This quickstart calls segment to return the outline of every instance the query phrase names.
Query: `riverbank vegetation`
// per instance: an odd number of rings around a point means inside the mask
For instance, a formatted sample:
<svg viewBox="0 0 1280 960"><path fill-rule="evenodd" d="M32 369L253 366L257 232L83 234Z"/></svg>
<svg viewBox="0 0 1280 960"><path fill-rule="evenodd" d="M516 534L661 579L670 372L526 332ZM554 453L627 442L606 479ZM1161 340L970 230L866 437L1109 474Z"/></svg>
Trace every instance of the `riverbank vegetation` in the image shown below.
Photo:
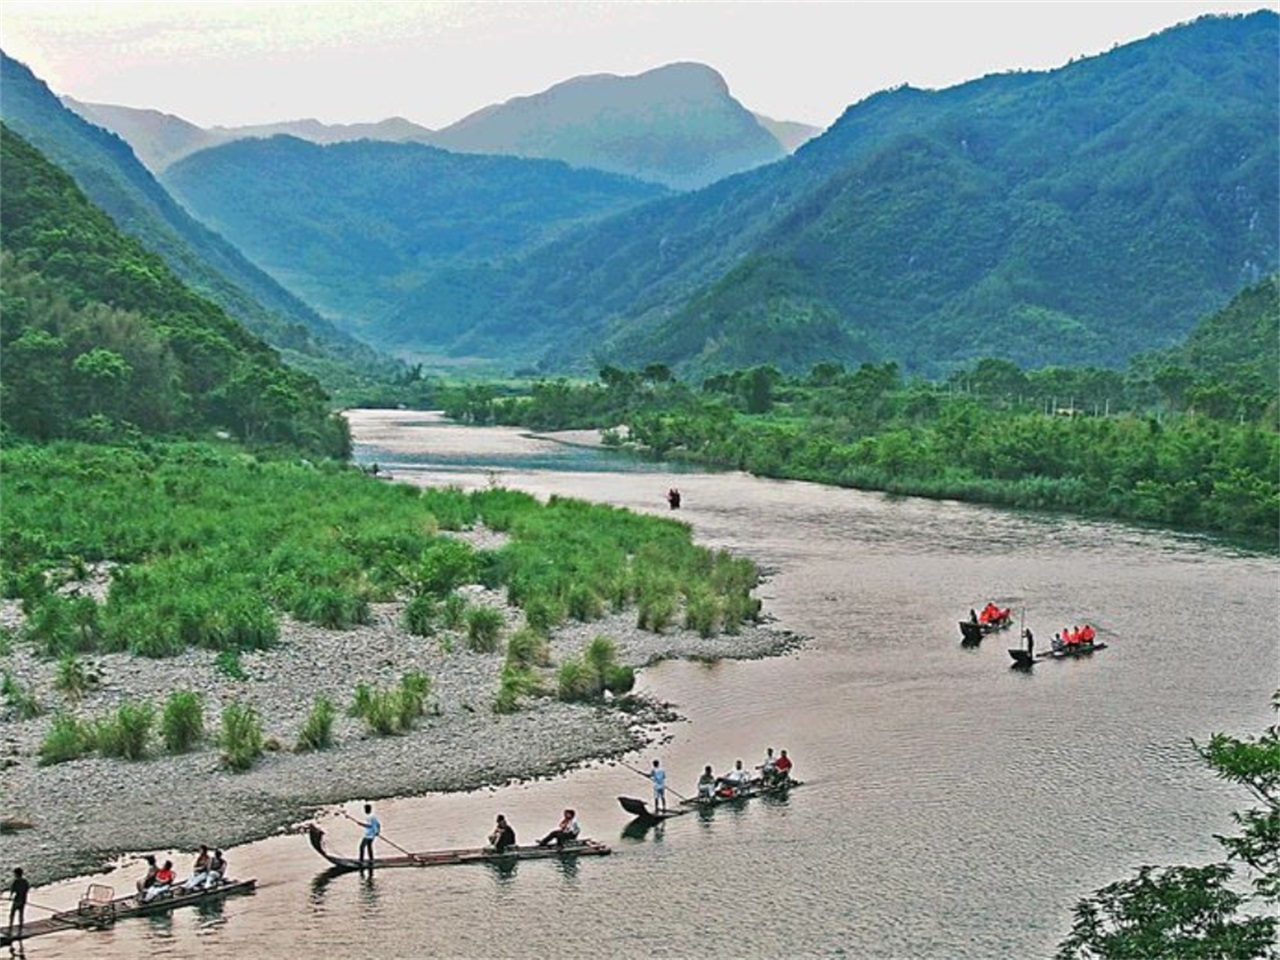
<svg viewBox="0 0 1280 960"><path fill-rule="evenodd" d="M696 386L680 382L661 364L630 372L606 366L597 383L539 382L519 398L477 388L457 394L445 412L462 421L522 425L538 430L601 427L606 443L633 445L656 457L680 459L762 475L898 493L1132 520L1274 542L1280 523L1280 387L1280 301L1275 278L1242 292L1227 308L1202 323L1181 348L1139 358L1127 371L1049 368L1027 372L1004 360L985 359L938 382L906 378L895 363L865 364L853 371L831 362L817 365L804 377L787 377L769 366L718 374Z"/></svg>

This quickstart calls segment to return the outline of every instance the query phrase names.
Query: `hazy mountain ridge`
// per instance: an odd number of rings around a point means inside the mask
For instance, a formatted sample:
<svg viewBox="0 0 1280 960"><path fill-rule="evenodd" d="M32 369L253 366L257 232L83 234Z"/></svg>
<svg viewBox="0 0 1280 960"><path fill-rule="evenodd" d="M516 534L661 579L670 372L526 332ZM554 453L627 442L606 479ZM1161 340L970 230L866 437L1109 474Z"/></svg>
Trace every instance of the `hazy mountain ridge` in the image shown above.
<svg viewBox="0 0 1280 960"><path fill-rule="evenodd" d="M330 358L373 364L381 362L374 351L320 317L313 309L284 290L229 243L206 228L181 208L138 160L129 145L118 136L87 121L66 107L29 69L0 51L0 118L50 160L72 176L91 200L108 213L122 230L140 239L147 248L159 254L186 283L212 300L268 342L303 357Z"/></svg>
<svg viewBox="0 0 1280 960"><path fill-rule="evenodd" d="M457 152L496 154L555 160L634 177L680 189L698 188L722 177L777 160L819 131L805 124L774 120L751 113L732 97L722 76L702 64L678 63L631 76L597 75L573 78L539 93L491 105L436 131L400 118L357 124L325 124L311 118L235 127L200 128L182 119L155 111L63 99L68 106L131 143L144 163L158 175L194 152L236 140L286 135L324 145L364 139L428 144Z"/></svg>
<svg viewBox="0 0 1280 960"><path fill-rule="evenodd" d="M390 309L407 290L456 265L498 263L552 239L571 228L666 194L660 186L591 169L574 169L559 161L454 153L422 144L363 141L324 146L280 135L266 140L240 140L199 152L171 166L163 176L165 185L189 208L299 296L355 329Z"/></svg>

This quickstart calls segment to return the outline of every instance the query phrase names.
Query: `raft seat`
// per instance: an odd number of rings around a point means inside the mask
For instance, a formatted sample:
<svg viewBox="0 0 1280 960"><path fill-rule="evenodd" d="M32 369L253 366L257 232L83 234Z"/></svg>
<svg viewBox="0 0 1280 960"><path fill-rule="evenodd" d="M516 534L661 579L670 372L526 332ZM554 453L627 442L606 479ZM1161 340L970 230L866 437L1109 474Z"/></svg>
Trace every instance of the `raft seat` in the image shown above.
<svg viewBox="0 0 1280 960"><path fill-rule="evenodd" d="M114 899L115 893L113 887L105 884L91 883L87 888L85 894L79 901L77 911L80 915L88 919L108 922L114 919L115 909Z"/></svg>

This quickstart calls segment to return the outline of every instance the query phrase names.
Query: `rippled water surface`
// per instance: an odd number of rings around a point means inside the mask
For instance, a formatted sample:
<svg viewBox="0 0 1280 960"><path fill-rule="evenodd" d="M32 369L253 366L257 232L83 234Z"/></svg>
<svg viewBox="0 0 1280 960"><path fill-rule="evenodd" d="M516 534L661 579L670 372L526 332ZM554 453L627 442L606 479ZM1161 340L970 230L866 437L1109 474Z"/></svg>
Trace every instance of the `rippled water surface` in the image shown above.
<svg viewBox="0 0 1280 960"><path fill-rule="evenodd" d="M1221 854L1211 834L1230 831L1229 813L1246 800L1203 769L1189 744L1219 730L1254 734L1271 721L1268 700L1277 683L1278 562L1195 537L725 474L682 472L499 430L463 429L417 413L353 414L358 458L406 482L476 487L495 482L544 496L559 493L666 515L665 490L677 483L697 539L751 556L770 574L759 592L778 624L813 638L802 651L784 658L748 663L666 663L643 671L639 684L688 718L669 727L669 741L629 762L660 754L678 792L690 794L703 764L758 763L766 745L790 750L804 784L785 798L679 818L639 836L627 836L617 795L647 796L647 782L618 764L598 764L557 779L470 794L407 798L379 804L387 839L413 850L476 845L501 810L526 840L550 827L564 804L578 807L585 833L613 844L615 855L566 863L524 862L507 871L483 864L330 878L302 837L284 836L230 851L234 874L260 878L257 894L93 934L69 934L29 943L27 957L858 957L947 958L1048 957L1067 931L1076 899L1146 863L1204 862ZM1009 669L1013 633L991 636L976 650L961 648L956 620L989 598L1017 609L1043 644L1061 626L1091 621L1111 647L1086 660L1040 663L1030 674ZM323 821L334 845L354 855L357 829L332 815ZM57 907L74 899L79 881L38 892Z"/></svg>

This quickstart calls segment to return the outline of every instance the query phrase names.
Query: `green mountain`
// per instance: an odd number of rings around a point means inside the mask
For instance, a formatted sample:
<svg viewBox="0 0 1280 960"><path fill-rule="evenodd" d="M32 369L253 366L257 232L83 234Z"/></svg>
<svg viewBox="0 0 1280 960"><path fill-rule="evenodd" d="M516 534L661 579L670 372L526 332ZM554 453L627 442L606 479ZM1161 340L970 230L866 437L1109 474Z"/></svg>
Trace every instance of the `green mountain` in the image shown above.
<svg viewBox="0 0 1280 960"><path fill-rule="evenodd" d="M226 241L199 223L179 206L140 163L126 142L68 110L28 68L0 52L0 118L75 179L81 189L123 229L156 253L189 285L215 302L245 326L285 352L292 362L317 367L334 363L369 370L385 368L389 361L336 327L283 288Z"/></svg>
<svg viewBox="0 0 1280 960"><path fill-rule="evenodd" d="M251 443L282 443L324 455L344 457L350 452L345 421L329 412L326 396L315 379L282 364L279 354L183 283L162 259L119 230L110 216L92 204L72 179L6 125L0 123L0 166L3 170L4 202L0 207L0 348L5 363L0 389L0 422L6 432L41 440L62 437L105 439L131 434L196 434L219 428Z"/></svg>
<svg viewBox="0 0 1280 960"><path fill-rule="evenodd" d="M909 368L937 374L980 356L1004 357L1025 366L1080 364L1119 366L1132 354L1177 342L1197 320L1278 267L1279 78L1280 17L1268 10L1246 16L1207 17L1056 70L995 75L937 92L900 87L851 106L836 124L787 160L722 181L695 193L657 201L572 234L509 264L454 272L407 294L401 307L369 331L372 338L410 349L541 357L544 369L588 369L597 362L660 362L691 371L775 362L779 344L787 344L786 366L801 369L822 360L898 359Z"/></svg>
<svg viewBox="0 0 1280 960"><path fill-rule="evenodd" d="M664 187L595 170L573 169L562 162L452 153L420 144L365 141L321 146L288 136L263 140L243 140L204 150L168 167L162 181L175 197L294 293L355 331L399 301L405 292L457 265L493 264L550 241L571 228L666 194Z"/></svg>

